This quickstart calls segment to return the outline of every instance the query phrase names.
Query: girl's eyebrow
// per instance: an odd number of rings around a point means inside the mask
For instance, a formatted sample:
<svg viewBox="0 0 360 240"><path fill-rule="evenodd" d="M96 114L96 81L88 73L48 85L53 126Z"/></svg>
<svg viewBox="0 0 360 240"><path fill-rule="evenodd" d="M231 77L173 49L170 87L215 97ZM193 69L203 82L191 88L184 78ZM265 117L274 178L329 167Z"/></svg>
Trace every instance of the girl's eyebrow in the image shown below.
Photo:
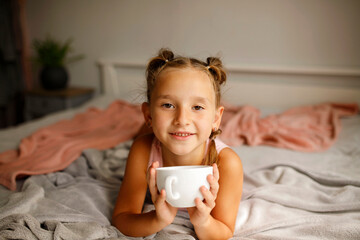
<svg viewBox="0 0 360 240"><path fill-rule="evenodd" d="M199 96L194 96L190 98L192 99L192 100L196 102L205 103L209 103L211 102L208 98ZM160 95L155 98L158 100L171 100L174 98L170 95L164 94L166 95Z"/></svg>
<svg viewBox="0 0 360 240"><path fill-rule="evenodd" d="M194 101L204 103L210 103L210 100L208 98L202 97L194 97Z"/></svg>
<svg viewBox="0 0 360 240"><path fill-rule="evenodd" d="M155 98L157 100L171 100L172 99L171 95L160 95Z"/></svg>
<svg viewBox="0 0 360 240"><path fill-rule="evenodd" d="M161 95L156 98L160 99L169 99L172 97L169 95Z"/></svg>

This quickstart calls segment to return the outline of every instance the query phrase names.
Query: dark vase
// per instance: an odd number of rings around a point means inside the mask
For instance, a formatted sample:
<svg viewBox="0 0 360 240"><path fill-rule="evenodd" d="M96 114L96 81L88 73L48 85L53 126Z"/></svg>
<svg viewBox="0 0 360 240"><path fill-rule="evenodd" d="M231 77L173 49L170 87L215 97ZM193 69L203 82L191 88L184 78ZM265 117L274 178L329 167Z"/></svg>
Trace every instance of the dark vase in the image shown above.
<svg viewBox="0 0 360 240"><path fill-rule="evenodd" d="M50 90L57 90L64 89L67 87L68 79L68 74L66 69L62 66L45 66L41 71L40 75L40 79L42 87L45 89Z"/></svg>

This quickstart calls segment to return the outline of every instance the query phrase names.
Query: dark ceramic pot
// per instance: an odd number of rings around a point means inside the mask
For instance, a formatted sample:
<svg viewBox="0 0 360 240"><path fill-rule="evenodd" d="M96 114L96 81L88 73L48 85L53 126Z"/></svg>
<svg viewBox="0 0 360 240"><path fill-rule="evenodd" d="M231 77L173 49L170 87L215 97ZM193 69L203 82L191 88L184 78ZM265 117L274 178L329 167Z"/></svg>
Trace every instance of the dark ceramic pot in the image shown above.
<svg viewBox="0 0 360 240"><path fill-rule="evenodd" d="M44 89L51 90L57 90L64 89L67 87L69 76L68 78L68 73L64 66L46 66L41 70L40 77L41 84Z"/></svg>

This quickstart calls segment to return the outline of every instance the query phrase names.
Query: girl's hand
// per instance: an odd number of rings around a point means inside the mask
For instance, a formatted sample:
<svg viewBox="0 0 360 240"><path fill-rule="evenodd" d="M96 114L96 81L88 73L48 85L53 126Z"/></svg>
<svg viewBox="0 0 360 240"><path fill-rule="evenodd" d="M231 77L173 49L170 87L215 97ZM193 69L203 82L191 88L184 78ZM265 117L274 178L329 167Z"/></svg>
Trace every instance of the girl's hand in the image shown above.
<svg viewBox="0 0 360 240"><path fill-rule="evenodd" d="M219 188L219 172L216 164L213 164L213 175L208 175L207 178L208 181L210 186L210 190L209 190L204 186L201 187L200 190L204 198L204 201L202 201L198 198L195 199L195 202L196 206L192 208L187 208L190 218L190 220L194 226L199 226L207 223L207 220L209 220L210 214L212 210L215 206L215 202Z"/></svg>
<svg viewBox="0 0 360 240"><path fill-rule="evenodd" d="M151 195L152 201L154 204L157 218L160 222L165 224L166 226L172 223L176 215L178 209L174 207L172 207L169 203L165 202L166 196L165 188L164 190L163 188L159 194L156 183L156 170L159 166L159 162L154 162L150 168L149 171L148 182L149 188Z"/></svg>

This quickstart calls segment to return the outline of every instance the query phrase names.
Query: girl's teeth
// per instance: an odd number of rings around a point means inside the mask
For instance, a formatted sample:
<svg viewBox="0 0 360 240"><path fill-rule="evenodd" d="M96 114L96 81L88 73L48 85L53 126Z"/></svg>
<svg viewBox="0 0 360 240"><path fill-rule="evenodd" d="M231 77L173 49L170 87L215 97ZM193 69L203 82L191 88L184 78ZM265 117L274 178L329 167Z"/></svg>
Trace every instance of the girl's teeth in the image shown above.
<svg viewBox="0 0 360 240"><path fill-rule="evenodd" d="M183 137L188 136L191 134L183 133L176 133L175 135Z"/></svg>

